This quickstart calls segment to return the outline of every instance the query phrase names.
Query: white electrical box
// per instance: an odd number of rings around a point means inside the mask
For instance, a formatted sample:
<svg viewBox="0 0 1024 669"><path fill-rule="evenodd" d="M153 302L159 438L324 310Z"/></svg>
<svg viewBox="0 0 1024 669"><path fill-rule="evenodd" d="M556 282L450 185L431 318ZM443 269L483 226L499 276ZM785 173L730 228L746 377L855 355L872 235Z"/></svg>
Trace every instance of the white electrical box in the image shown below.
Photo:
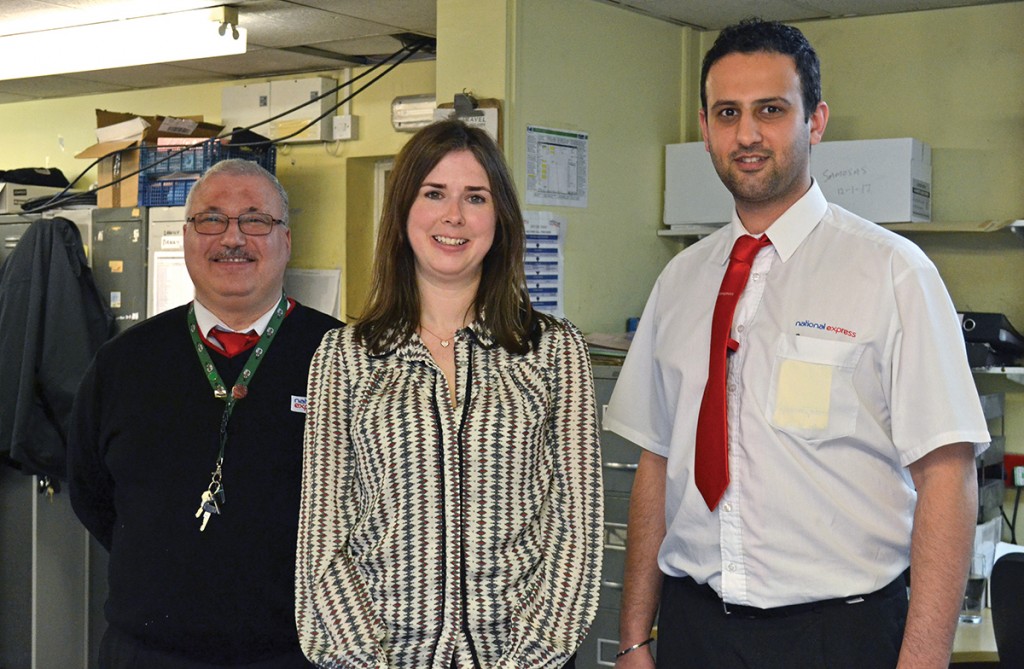
<svg viewBox="0 0 1024 669"><path fill-rule="evenodd" d="M222 108L221 112L222 124L230 131L236 128L252 128L253 132L266 136L270 130L265 122L270 116L270 82L259 83L225 87L222 91Z"/></svg>
<svg viewBox="0 0 1024 669"><path fill-rule="evenodd" d="M332 109L336 103L336 92L331 92L338 85L334 79L315 77L291 80L271 81L270 111L273 117L290 109L305 105L270 123L270 135L271 139L282 139L288 136L287 142L332 141ZM324 118L314 123L314 119L325 114ZM329 94L321 99L316 99L323 94ZM299 134L291 136L300 130Z"/></svg>
<svg viewBox="0 0 1024 669"><path fill-rule="evenodd" d="M285 142L325 142L333 140L333 121L337 82L333 79L320 77L310 77L299 79L270 81L265 83L226 87L222 93L222 124L229 128L251 126L286 112L281 118L257 126L253 130L262 135Z"/></svg>

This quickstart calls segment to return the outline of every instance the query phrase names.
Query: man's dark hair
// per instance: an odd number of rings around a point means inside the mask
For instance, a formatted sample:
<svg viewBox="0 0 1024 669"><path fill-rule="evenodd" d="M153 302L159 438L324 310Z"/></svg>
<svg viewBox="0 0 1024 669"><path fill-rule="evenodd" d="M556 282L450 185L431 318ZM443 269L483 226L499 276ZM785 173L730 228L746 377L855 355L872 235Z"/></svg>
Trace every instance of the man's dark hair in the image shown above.
<svg viewBox="0 0 1024 669"><path fill-rule="evenodd" d="M700 84L701 108L707 112L706 79L711 66L723 57L732 53L748 54L761 52L774 53L791 56L794 60L801 84L805 121L811 116L821 99L820 64L817 54L801 31L794 27L772 21L765 21L759 18L749 18L723 29L712 46L705 55L702 66Z"/></svg>

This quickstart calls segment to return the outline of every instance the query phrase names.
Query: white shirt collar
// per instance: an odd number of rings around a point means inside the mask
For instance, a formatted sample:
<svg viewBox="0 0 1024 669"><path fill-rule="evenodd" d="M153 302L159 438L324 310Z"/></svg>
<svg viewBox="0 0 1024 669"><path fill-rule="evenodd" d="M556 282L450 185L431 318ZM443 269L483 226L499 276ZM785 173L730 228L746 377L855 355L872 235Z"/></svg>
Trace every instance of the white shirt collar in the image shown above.
<svg viewBox="0 0 1024 669"><path fill-rule="evenodd" d="M277 302L265 313L258 319L247 327L235 330L228 326L195 298L194 306L197 325L205 336L209 337L210 332L215 328L230 332L248 332L252 330L261 335L266 328L277 306Z"/></svg>
<svg viewBox="0 0 1024 669"><path fill-rule="evenodd" d="M767 232L775 249L784 263L788 259L823 218L828 208L828 204L816 181L812 179L812 185L804 195L772 223ZM734 209L731 224L731 235L729 244L721 261L723 263L727 260L733 244L739 237L748 234Z"/></svg>

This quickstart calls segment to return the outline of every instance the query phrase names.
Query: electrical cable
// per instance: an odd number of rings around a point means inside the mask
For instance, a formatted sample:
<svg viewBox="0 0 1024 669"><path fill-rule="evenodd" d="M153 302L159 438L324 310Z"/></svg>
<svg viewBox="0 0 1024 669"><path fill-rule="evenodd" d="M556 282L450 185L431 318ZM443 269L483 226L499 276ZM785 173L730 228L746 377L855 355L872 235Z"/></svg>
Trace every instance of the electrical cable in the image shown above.
<svg viewBox="0 0 1024 669"><path fill-rule="evenodd" d="M430 44L433 40L428 37L414 43L402 45L403 47L366 70L329 90L294 107L244 128L235 129L230 132L170 152L165 156L148 165L95 188L93 192L111 187L172 159L183 153L194 150L198 147L227 139L271 122L301 109L341 90L375 71L401 55L405 54L383 72L350 94L319 116L289 135L266 141L230 144L235 147L250 147L275 145L302 133L335 111L351 99ZM61 191L45 202L22 212L28 214L41 212L56 207L80 195L80 193L67 194L69 190L93 168L105 159L127 151L141 151L142 146L135 146L110 152L94 160L84 169Z"/></svg>
<svg viewBox="0 0 1024 669"><path fill-rule="evenodd" d="M1016 526L1021 496L1022 488L1017 486L1016 491L1012 519L1008 517L1004 508L1000 507L1000 512L1004 521L1008 526L1010 533L1010 543L1016 544Z"/></svg>
<svg viewBox="0 0 1024 669"><path fill-rule="evenodd" d="M326 111L297 130L288 135L265 142L259 142L231 144L231 146L241 147L250 146L260 146L279 143L301 134L314 125L333 113L343 105L352 99L358 94L388 74L396 67L404 62L422 48L425 43L410 51L404 56L391 65L383 72L335 104ZM353 79L314 99L318 100L348 85L357 79ZM249 128L256 127L268 121L264 121Z"/></svg>
<svg viewBox="0 0 1024 669"><path fill-rule="evenodd" d="M1011 542L1015 544L1017 543L1016 534L1017 515L1018 513L1021 495L1021 489L1019 486L1016 491L1013 515L1013 519L1010 525L1011 533Z"/></svg>

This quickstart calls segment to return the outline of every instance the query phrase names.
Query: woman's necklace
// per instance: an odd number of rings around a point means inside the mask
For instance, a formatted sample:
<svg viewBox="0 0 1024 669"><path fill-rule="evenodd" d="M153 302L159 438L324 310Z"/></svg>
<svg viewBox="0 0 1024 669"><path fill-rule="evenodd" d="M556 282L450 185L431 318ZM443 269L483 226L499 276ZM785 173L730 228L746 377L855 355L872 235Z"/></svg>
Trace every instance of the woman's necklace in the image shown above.
<svg viewBox="0 0 1024 669"><path fill-rule="evenodd" d="M454 336L454 333L451 337L443 338L427 328L420 322L419 328L423 331L427 332L437 339L442 347L445 348L449 347Z"/></svg>

